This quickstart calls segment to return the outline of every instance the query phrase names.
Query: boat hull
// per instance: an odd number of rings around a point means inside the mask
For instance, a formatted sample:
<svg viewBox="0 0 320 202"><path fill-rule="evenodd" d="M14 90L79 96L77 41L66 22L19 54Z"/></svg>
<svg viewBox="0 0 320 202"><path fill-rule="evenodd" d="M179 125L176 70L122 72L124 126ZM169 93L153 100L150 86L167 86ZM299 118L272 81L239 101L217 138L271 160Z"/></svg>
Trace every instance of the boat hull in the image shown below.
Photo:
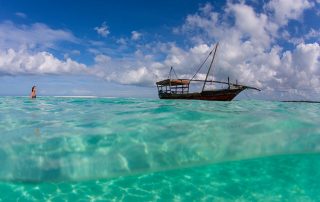
<svg viewBox="0 0 320 202"><path fill-rule="evenodd" d="M230 101L234 99L240 92L244 90L245 89L240 88L238 89L225 89L210 91L204 91L200 93L191 93L179 94L159 93L159 98L162 99L179 99L198 100L218 101Z"/></svg>

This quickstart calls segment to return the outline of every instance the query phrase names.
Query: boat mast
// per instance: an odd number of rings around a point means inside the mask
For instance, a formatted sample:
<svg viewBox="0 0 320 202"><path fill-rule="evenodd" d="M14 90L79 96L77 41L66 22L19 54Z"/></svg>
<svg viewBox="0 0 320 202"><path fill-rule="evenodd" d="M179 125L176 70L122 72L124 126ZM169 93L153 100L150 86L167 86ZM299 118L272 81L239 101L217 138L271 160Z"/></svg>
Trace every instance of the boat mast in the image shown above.
<svg viewBox="0 0 320 202"><path fill-rule="evenodd" d="M208 76L212 67L213 62L215 58L216 53L219 43L219 41L216 45L214 52L213 57L208 70L205 80L203 86L202 91L203 93L208 77Z"/></svg>

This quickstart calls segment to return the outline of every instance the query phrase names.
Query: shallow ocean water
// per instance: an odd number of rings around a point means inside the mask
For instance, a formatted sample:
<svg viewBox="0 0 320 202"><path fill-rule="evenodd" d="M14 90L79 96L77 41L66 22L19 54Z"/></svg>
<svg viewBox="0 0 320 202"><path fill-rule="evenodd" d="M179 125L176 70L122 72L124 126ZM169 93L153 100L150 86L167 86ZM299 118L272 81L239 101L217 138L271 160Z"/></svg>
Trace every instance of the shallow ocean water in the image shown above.
<svg viewBox="0 0 320 202"><path fill-rule="evenodd" d="M250 100L246 101L219 102L121 98L80 98L42 97L32 100L26 97L0 97L0 163L0 200L7 201L13 200L28 201L46 200L57 201L65 200L102 201L108 200L121 201L300 201L320 201L320 125L320 105L316 103L288 103Z"/></svg>

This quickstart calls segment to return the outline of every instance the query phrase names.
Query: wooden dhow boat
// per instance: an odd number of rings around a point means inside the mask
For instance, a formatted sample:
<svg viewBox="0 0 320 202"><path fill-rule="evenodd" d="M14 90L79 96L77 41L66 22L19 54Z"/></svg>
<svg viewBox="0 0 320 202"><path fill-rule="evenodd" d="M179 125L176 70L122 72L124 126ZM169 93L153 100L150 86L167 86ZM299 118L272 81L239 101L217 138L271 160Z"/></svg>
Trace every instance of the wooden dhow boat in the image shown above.
<svg viewBox="0 0 320 202"><path fill-rule="evenodd" d="M158 90L158 94L160 99L183 99L198 100L221 101L230 101L234 99L240 92L247 89L251 89L260 91L260 89L254 87L243 85L237 83L230 83L229 78L227 82L211 80L208 79L216 54L218 47L218 42L214 49L209 54L205 60L200 66L196 73L195 73L191 79L179 79L174 70L172 66L169 73L169 78L167 79L156 82ZM211 55L213 55L206 75L205 80L199 80L194 78L199 72ZM189 92L190 88L190 82L203 82L202 88L201 92ZM205 87L209 84L222 84L226 86L226 88L206 90ZM174 73L176 77L175 79L172 79L172 73Z"/></svg>

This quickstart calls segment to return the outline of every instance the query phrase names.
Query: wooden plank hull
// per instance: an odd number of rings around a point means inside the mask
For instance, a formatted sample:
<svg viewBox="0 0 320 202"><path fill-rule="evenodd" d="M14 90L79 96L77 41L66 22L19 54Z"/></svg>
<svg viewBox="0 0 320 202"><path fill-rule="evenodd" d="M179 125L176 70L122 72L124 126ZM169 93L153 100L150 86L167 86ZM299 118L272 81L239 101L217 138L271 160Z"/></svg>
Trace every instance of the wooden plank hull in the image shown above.
<svg viewBox="0 0 320 202"><path fill-rule="evenodd" d="M244 90L243 88L238 88L240 89L225 89L210 91L204 91L200 93L193 93L179 94L159 93L159 98L162 99L180 99L199 100L219 101L230 101L234 99L240 92Z"/></svg>

